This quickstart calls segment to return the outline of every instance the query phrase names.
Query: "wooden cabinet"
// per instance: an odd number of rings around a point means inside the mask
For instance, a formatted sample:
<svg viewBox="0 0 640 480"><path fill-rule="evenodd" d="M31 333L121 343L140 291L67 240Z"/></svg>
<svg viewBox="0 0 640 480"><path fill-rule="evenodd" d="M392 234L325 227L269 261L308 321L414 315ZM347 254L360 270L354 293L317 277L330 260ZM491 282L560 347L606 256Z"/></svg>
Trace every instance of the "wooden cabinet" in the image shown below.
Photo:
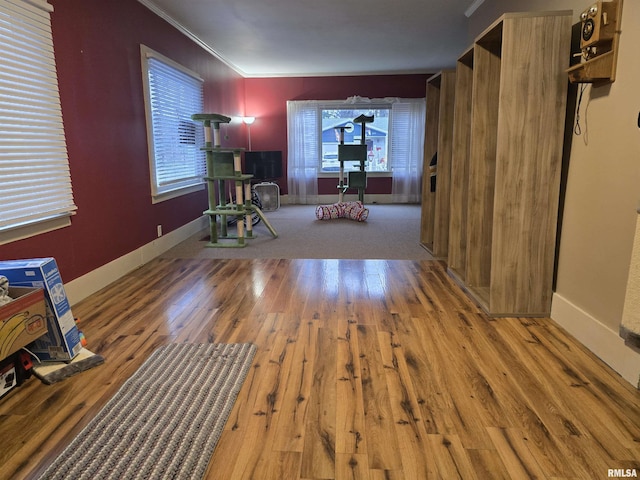
<svg viewBox="0 0 640 480"><path fill-rule="evenodd" d="M550 313L567 88L566 69L570 61L571 11L505 14L487 29L458 60L454 109L455 113L452 150L448 266L450 272L489 314L496 316L545 316Z"/></svg>
<svg viewBox="0 0 640 480"><path fill-rule="evenodd" d="M453 139L453 111L455 88L455 70L441 72L429 78L426 87L426 116L422 195L421 228L421 243L436 258L446 259L448 248L449 224L451 162ZM434 169L430 162L437 154L437 165ZM432 187L433 176L429 173L435 171L435 191Z"/></svg>

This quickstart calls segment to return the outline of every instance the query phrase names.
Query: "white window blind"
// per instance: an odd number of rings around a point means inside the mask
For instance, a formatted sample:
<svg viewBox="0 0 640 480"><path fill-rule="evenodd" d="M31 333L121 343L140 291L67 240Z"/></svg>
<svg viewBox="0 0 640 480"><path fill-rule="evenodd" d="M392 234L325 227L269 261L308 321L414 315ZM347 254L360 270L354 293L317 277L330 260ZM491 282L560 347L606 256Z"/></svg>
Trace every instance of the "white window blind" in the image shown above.
<svg viewBox="0 0 640 480"><path fill-rule="evenodd" d="M23 227L30 227L37 223L71 215L75 211L59 95L50 20L51 6L42 1L0 0L0 196L2 203L0 210L0 233Z"/></svg>
<svg viewBox="0 0 640 480"><path fill-rule="evenodd" d="M163 56L146 48L142 48L143 62L146 66L146 94L152 195L156 197L190 187L202 185L205 172L205 153L200 149L204 144L204 131L202 125L190 119L193 114L202 113L204 108L203 93L203 82L197 75Z"/></svg>

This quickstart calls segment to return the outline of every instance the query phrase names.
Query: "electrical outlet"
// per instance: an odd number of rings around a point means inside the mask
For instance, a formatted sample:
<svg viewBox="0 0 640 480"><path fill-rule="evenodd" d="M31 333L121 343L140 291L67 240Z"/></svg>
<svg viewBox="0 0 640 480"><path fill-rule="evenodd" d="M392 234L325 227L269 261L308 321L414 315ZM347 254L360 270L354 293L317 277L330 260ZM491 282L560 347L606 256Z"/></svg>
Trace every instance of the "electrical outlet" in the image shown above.
<svg viewBox="0 0 640 480"><path fill-rule="evenodd" d="M163 233L162 232L162 225L157 225L157 236L160 237L161 237Z"/></svg>

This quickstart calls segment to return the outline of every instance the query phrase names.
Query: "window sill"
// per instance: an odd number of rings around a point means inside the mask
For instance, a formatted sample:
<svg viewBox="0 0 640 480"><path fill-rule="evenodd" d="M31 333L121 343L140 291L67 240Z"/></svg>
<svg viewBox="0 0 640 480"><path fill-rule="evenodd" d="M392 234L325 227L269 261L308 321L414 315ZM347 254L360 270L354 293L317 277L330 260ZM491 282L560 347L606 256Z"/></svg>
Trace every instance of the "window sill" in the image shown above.
<svg viewBox="0 0 640 480"><path fill-rule="evenodd" d="M0 232L0 245L6 244L28 238L66 227L71 225L70 215L63 215L51 219L15 228Z"/></svg>
<svg viewBox="0 0 640 480"><path fill-rule="evenodd" d="M392 172L367 172L367 177L378 177L383 178L387 177L389 178L393 177ZM339 178L339 172L318 172L318 178ZM345 176L348 174L345 170Z"/></svg>
<svg viewBox="0 0 640 480"><path fill-rule="evenodd" d="M152 204L161 203L161 202L175 198L202 190L205 188L205 184L198 184L173 190L158 194L152 195Z"/></svg>

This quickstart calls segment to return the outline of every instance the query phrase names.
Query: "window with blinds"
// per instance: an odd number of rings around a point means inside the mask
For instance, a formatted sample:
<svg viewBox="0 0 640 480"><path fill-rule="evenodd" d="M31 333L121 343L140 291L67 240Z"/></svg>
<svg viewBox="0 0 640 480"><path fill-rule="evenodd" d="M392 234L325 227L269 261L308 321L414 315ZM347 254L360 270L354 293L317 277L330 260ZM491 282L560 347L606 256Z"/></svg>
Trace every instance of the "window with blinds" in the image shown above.
<svg viewBox="0 0 640 480"><path fill-rule="evenodd" d="M61 110L50 20L51 6L42 0L1 0L0 6L0 196L2 203L0 210L0 244L69 224L69 217L75 210Z"/></svg>
<svg viewBox="0 0 640 480"><path fill-rule="evenodd" d="M202 126L191 120L191 115L204 112L203 81L198 75L145 46L141 46L141 51L144 80L152 196L154 203L202 188L205 173L205 155L201 148L204 144L204 132Z"/></svg>

